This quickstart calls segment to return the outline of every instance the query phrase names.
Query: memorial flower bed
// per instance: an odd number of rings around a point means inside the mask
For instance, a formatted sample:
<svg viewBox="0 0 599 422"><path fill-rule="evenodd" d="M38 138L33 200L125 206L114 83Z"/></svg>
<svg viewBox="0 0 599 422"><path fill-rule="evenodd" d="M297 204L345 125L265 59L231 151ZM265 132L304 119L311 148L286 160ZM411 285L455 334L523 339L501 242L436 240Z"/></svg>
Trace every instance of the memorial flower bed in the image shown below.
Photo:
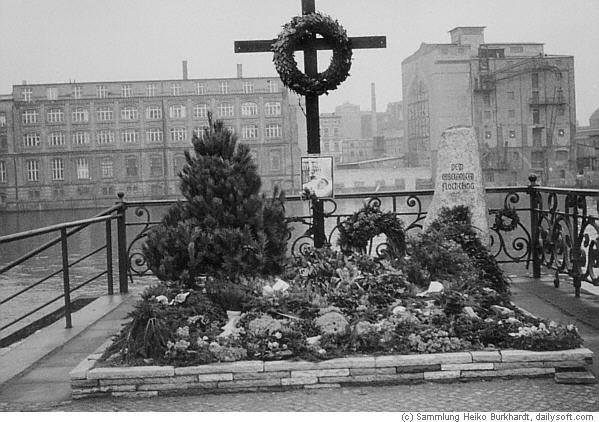
<svg viewBox="0 0 599 422"><path fill-rule="evenodd" d="M131 319L104 354L99 365L109 366L162 365L191 366L217 362L291 360L317 361L357 355L390 355L508 349L539 351L573 349L583 344L576 328L538 319L510 305L508 280L472 228L468 207L444 208L427 230L417 237L406 239L402 224L386 224L392 215L368 204L342 224L341 249L313 249L299 257L287 258L284 253L288 231L284 221L284 196L277 191L271 199L258 195L260 181L247 147L236 142L236 138L220 122L212 123L201 138L194 138L195 157L187 153L187 164L180 174L182 191L189 201L172 207L161 224L150 232L144 252L151 268L163 281L147 290L131 315ZM364 255L364 241L383 232L391 242L382 259Z"/></svg>

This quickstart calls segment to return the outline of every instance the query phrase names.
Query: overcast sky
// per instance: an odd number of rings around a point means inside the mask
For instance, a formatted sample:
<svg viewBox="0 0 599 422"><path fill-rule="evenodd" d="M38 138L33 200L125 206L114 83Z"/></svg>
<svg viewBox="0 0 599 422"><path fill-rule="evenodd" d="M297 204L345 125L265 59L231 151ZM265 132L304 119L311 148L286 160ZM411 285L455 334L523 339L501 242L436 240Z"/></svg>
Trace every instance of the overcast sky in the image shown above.
<svg viewBox="0 0 599 422"><path fill-rule="evenodd" d="M63 82L71 80L96 81L181 78L181 60L189 60L189 78L235 77L237 63L243 63L245 76L276 75L270 54L234 54L233 40L275 38L283 24L301 11L301 0L0 0L0 94L10 94L14 84ZM457 26L486 26L485 42L543 42L546 53L573 55L575 59L577 118L582 125L587 125L590 114L599 107L599 0L316 0L316 9L337 18L351 36L386 35L388 48L373 50L355 50L350 78L338 89L322 99L321 111L333 111L335 106L346 101L360 105L365 110L370 110L370 83L375 81L377 88L377 110L384 110L388 102L401 100L401 61L418 49L421 42L449 43L449 30ZM328 56L323 55L320 68L328 65Z"/></svg>

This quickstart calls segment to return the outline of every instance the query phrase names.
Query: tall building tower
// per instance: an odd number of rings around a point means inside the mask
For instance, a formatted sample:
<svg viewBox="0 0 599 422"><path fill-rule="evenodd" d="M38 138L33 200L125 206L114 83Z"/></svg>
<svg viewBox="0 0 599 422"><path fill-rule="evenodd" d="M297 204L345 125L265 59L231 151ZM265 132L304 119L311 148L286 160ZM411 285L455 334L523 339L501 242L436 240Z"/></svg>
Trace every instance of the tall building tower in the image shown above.
<svg viewBox="0 0 599 422"><path fill-rule="evenodd" d="M483 171L488 185L525 184L530 171L536 173L543 184L567 186L575 184L576 153L573 141L576 129L574 69L574 57L562 55L546 55L541 43L484 43L484 27L458 27L450 30L451 44L422 44L418 50L402 62L402 82L404 97L405 128L408 141L408 161L411 166L432 165L435 169L437 144L443 130L456 125L474 126L479 141Z"/></svg>
<svg viewBox="0 0 599 422"><path fill-rule="evenodd" d="M270 191L276 184L290 193L299 190L299 144L303 121L296 97L283 88L278 77L243 77L241 66L237 68L237 78L188 79L187 63L183 62L183 78L178 80L162 80L14 85L10 100L0 100L0 200L4 203L29 203L37 208L52 207L71 200L78 205L97 206L99 201L113 203L116 192L123 191L128 198L165 198L178 196L178 173L185 161L184 151L192 149L191 141L193 133L200 133L207 125L209 112L237 134L242 142L249 144L257 162L265 191Z"/></svg>

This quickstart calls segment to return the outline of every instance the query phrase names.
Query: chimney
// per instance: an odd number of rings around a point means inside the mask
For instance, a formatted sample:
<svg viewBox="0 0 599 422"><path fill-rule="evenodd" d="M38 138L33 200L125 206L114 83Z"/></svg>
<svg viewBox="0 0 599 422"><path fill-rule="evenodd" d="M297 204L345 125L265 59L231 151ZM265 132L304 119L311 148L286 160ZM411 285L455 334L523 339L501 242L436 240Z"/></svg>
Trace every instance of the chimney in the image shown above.
<svg viewBox="0 0 599 422"><path fill-rule="evenodd" d="M378 134L377 122L376 105L375 82L371 83L371 124L372 134L373 138L377 136Z"/></svg>
<svg viewBox="0 0 599 422"><path fill-rule="evenodd" d="M242 65L243 64L237 64L237 78L239 79L243 78Z"/></svg>
<svg viewBox="0 0 599 422"><path fill-rule="evenodd" d="M182 62L182 74L183 80L187 80L188 78L188 71L187 62L188 61L184 60Z"/></svg>

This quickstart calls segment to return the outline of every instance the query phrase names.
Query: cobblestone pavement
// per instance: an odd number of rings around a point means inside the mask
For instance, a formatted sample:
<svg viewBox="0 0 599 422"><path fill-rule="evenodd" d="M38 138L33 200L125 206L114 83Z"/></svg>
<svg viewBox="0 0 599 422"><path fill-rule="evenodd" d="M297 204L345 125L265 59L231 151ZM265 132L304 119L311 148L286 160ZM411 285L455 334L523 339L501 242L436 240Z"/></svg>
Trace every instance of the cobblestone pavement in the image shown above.
<svg viewBox="0 0 599 422"><path fill-rule="evenodd" d="M88 399L62 403L24 404L0 404L0 411L57 411L61 412L128 411L183 411L206 412L235 411L279 411L288 412L311 411L599 411L599 385L567 385L557 384L551 379L518 379L514 380L479 381L448 384L439 383L378 387L353 387L330 389L289 391L285 392L243 393L216 395L157 397L146 399Z"/></svg>

